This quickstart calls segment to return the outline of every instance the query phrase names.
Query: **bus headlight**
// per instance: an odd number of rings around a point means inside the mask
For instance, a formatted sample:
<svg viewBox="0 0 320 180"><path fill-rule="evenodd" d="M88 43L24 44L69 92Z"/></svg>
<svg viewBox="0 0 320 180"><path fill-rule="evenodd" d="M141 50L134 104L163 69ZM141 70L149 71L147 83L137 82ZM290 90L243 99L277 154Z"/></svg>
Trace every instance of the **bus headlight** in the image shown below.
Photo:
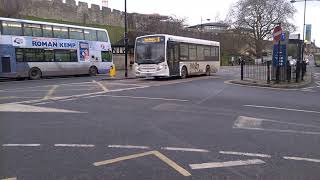
<svg viewBox="0 0 320 180"><path fill-rule="evenodd" d="M141 70L139 66L137 66L135 67L136 71L140 71Z"/></svg>
<svg viewBox="0 0 320 180"><path fill-rule="evenodd" d="M163 69L164 67L164 65L160 65L157 67L157 71L159 71Z"/></svg>

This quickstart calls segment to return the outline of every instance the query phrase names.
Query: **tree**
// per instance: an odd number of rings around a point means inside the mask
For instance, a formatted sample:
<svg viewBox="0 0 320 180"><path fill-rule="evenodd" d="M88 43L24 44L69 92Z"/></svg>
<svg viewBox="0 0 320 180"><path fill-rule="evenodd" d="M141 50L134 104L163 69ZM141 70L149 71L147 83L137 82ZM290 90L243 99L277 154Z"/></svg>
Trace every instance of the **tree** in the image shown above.
<svg viewBox="0 0 320 180"><path fill-rule="evenodd" d="M289 1L285 0L239 0L230 10L229 14L231 25L243 32L250 35L249 43L255 51L254 50L254 55L259 58L262 56L262 52L264 48L265 44L265 40L270 40L272 37L272 32L275 26L280 23L284 30L290 31L295 29L295 27L290 21L296 11L294 7Z"/></svg>
<svg viewBox="0 0 320 180"><path fill-rule="evenodd" d="M135 31L149 33L159 33L176 35L182 30L183 30L186 19L182 18L178 18L173 16L163 16L156 14L149 15L147 16L143 15L141 16L137 14L135 19L136 21L134 29Z"/></svg>
<svg viewBox="0 0 320 180"><path fill-rule="evenodd" d="M22 0L0 0L0 16L7 17L18 17L20 12L22 8L21 3Z"/></svg>

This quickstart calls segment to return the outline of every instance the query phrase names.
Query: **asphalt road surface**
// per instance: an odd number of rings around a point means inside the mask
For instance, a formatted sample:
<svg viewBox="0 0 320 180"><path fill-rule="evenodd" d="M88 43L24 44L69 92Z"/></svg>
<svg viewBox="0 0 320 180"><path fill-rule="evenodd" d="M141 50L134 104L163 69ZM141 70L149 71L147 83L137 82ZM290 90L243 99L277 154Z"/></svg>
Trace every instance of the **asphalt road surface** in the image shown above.
<svg viewBox="0 0 320 180"><path fill-rule="evenodd" d="M274 180L320 180L320 68L314 68L314 81L309 87L301 89L282 90L241 86L225 83L239 74L239 67L223 68L218 75L207 77L203 76L186 79L151 80L139 79L105 81L100 77L75 77L47 79L36 81L16 81L0 82L0 180L140 180L187 180L191 179L198 180Z"/></svg>

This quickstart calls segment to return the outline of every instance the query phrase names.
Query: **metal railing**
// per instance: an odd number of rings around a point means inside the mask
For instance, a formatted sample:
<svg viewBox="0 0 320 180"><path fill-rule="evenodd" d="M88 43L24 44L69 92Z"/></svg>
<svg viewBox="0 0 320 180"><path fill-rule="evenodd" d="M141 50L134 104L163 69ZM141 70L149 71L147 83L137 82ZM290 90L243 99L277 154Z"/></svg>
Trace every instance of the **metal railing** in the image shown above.
<svg viewBox="0 0 320 180"><path fill-rule="evenodd" d="M272 61L265 61L267 62L251 63L241 62L241 80L249 80L262 81L266 81L268 84L272 81L276 82L277 80L276 76L277 74L277 67L272 65ZM296 77L296 69L297 69L295 65L289 66L291 65L285 65L287 66L283 66L279 67L279 82L291 82L295 81Z"/></svg>

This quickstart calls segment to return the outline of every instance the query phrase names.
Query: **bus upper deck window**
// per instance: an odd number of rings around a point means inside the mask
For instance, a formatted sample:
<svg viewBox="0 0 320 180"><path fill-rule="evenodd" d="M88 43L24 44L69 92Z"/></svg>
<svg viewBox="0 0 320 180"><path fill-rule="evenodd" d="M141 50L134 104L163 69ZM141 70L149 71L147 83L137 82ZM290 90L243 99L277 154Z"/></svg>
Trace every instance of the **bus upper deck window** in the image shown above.
<svg viewBox="0 0 320 180"><path fill-rule="evenodd" d="M107 33L103 31L98 31L98 41L108 42L108 40Z"/></svg>
<svg viewBox="0 0 320 180"><path fill-rule="evenodd" d="M6 35L11 35L22 36L22 27L21 23L15 22L3 21L2 24L3 34Z"/></svg>

